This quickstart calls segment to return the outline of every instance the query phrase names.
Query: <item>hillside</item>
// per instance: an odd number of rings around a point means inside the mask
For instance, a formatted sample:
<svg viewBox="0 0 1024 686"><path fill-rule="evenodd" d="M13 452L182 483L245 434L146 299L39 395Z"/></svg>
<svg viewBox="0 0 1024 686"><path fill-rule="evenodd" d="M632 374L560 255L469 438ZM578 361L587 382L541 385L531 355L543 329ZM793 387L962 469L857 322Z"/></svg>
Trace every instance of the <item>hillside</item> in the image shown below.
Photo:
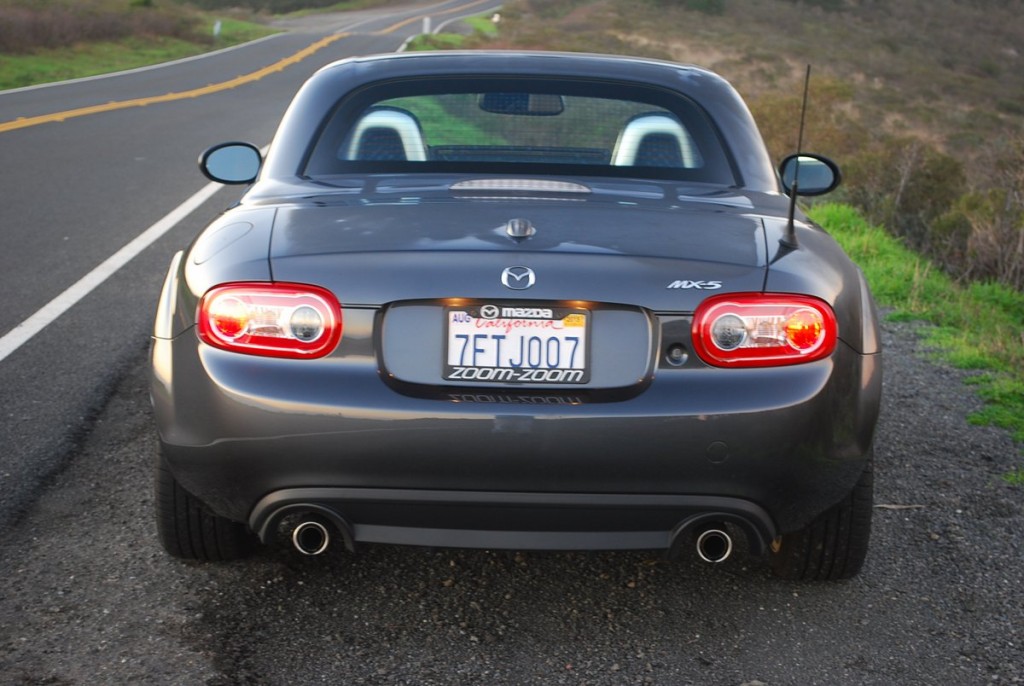
<svg viewBox="0 0 1024 686"><path fill-rule="evenodd" d="M915 135L952 153L968 155L995 136L1009 136L1024 131L1024 54L1024 3L1014 0L903 0L894 3L875 0L583 0L520 0L507 3L500 41L508 45L581 50L601 49L694 63L715 70L736 84L747 99L798 93L805 63L812 64L817 78L832 81L832 97L843 101L843 111L864 127L898 135Z"/></svg>
<svg viewBox="0 0 1024 686"><path fill-rule="evenodd" d="M614 52L668 59L712 68L734 83L751 105L770 150L777 159L796 148L802 74L811 63L813 74L805 147L840 160L848 180L840 198L854 204L960 279L998 280L1024 290L1024 54L1024 2L1020 0L674 0L512 0L505 5L497 36L477 35L466 46Z"/></svg>

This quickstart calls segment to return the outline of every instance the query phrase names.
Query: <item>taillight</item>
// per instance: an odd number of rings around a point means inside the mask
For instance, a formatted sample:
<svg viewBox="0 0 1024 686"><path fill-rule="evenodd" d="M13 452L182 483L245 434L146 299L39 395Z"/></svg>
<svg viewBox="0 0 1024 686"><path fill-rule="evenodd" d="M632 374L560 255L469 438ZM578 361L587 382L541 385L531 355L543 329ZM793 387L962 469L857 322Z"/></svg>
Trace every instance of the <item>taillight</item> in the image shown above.
<svg viewBox="0 0 1024 686"><path fill-rule="evenodd" d="M744 367L775 366L802 363L827 357L834 350L837 338L837 323L831 307L819 299L807 296L776 294L742 293L714 296L704 301L695 312L692 327L693 347L698 356L708 364L724 367Z"/></svg>
<svg viewBox="0 0 1024 686"><path fill-rule="evenodd" d="M336 298L326 289L308 285L284 283L232 283L213 288L202 297L198 309L198 331L201 339L212 346L236 352L265 356L310 359L327 355L337 346L342 334L341 310Z"/></svg>

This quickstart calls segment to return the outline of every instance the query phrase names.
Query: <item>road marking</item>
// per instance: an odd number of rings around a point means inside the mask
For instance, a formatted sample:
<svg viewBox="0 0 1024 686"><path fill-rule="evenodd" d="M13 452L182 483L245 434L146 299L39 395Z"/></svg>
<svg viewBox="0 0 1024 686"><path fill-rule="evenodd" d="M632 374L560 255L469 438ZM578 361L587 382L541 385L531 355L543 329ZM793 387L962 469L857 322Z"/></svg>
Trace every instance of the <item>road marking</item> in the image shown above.
<svg viewBox="0 0 1024 686"><path fill-rule="evenodd" d="M131 241L85 276L2 337L0 341L0 362L26 342L67 311L146 248L174 227L220 190L223 186L217 183L210 183Z"/></svg>
<svg viewBox="0 0 1024 686"><path fill-rule="evenodd" d="M47 123L60 122L83 116L198 97L231 89L257 81L269 75L280 71L309 57L320 50L335 42L352 34L348 32L341 32L326 37L313 43L302 50L273 64L251 73L226 81L191 90L123 101L116 101L49 114L22 118L0 123L0 133L31 127ZM416 21L422 20L424 15L417 15L395 23L375 34L378 35L388 34ZM440 15L450 14L493 1L494 0L475 0L454 8L435 12Z"/></svg>
<svg viewBox="0 0 1024 686"><path fill-rule="evenodd" d="M422 21L427 14L420 14L400 21L380 31L376 32L376 35L384 35L417 21ZM493 0L475 0L464 5L434 13L434 14L443 15L459 12L469 8L487 3L493 2Z"/></svg>
<svg viewBox="0 0 1024 686"><path fill-rule="evenodd" d="M196 210L224 186L218 183L209 183L78 281L0 338L0 363L85 297L131 260ZM38 117L20 119L0 124L0 132L107 111L197 97L255 81L305 59L326 46L352 34L338 33L327 37L272 65L230 81L184 92L111 103ZM477 0L437 14L448 14L493 0ZM382 33L389 33L409 23L407 19L385 29Z"/></svg>
<svg viewBox="0 0 1024 686"><path fill-rule="evenodd" d="M483 13L492 12L496 11L502 7L502 3L493 4L493 0L480 0L479 2L475 2L449 10L436 13L442 15L464 10L470 7L482 4L492 4L492 6L483 10ZM468 14L452 17L443 22L431 31L432 34L440 33L445 26L454 22L462 20L477 13L476 12ZM405 52L408 46L418 35L409 35L396 52ZM418 17L415 19L423 19L423 17ZM408 22L400 22L403 24Z"/></svg>
<svg viewBox="0 0 1024 686"><path fill-rule="evenodd" d="M275 63L254 72L237 77L231 80L191 90L123 101L117 101L39 116L21 118L0 124L0 133L8 131L100 113L198 97L230 89L259 80L273 73L282 71L286 68L303 60L332 43L352 34L340 33L329 36L317 41L298 52Z"/></svg>

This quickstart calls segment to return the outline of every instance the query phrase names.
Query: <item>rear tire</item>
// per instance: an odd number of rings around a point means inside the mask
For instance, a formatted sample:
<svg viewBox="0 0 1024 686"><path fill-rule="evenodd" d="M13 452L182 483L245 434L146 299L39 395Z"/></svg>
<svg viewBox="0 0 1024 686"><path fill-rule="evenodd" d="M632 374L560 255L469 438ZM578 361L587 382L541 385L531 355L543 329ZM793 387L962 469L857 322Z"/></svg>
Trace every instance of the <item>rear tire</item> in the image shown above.
<svg viewBox="0 0 1024 686"><path fill-rule="evenodd" d="M769 560L773 573L778 577L791 580L837 580L853 578L860 571L867 554L873 507L873 484L872 461L869 459L866 468L851 492L841 501L817 517L806 528L781 536L772 543Z"/></svg>
<svg viewBox="0 0 1024 686"><path fill-rule="evenodd" d="M255 536L242 524L214 514L200 501L185 490L172 475L162 455L157 466L155 478L155 497L157 529L160 541L165 551L176 558L207 561L223 561L241 558L251 553L255 547Z"/></svg>

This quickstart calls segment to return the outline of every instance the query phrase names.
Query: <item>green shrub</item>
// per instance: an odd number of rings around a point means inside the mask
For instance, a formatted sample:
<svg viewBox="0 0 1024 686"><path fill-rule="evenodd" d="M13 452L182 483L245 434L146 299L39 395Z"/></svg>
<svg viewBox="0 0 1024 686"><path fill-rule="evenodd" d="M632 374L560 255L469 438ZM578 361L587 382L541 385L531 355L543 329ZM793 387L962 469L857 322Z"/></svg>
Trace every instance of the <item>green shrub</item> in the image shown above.
<svg viewBox="0 0 1024 686"><path fill-rule="evenodd" d="M654 0L654 4L667 7L677 7L681 4L685 9L699 12L710 15L723 15L726 10L726 4L725 0L684 0L681 3L677 0Z"/></svg>
<svg viewBox="0 0 1024 686"><path fill-rule="evenodd" d="M879 305L886 309L889 319L923 321L933 325L923 331L926 341L938 357L959 368L986 371L969 379L985 403L984 408L969 418L973 423L994 425L1009 430L1017 441L1024 442L1024 293L993 282L959 285L928 260L904 247L885 230L869 222L850 205L827 203L812 208L811 216L826 229L861 267Z"/></svg>

